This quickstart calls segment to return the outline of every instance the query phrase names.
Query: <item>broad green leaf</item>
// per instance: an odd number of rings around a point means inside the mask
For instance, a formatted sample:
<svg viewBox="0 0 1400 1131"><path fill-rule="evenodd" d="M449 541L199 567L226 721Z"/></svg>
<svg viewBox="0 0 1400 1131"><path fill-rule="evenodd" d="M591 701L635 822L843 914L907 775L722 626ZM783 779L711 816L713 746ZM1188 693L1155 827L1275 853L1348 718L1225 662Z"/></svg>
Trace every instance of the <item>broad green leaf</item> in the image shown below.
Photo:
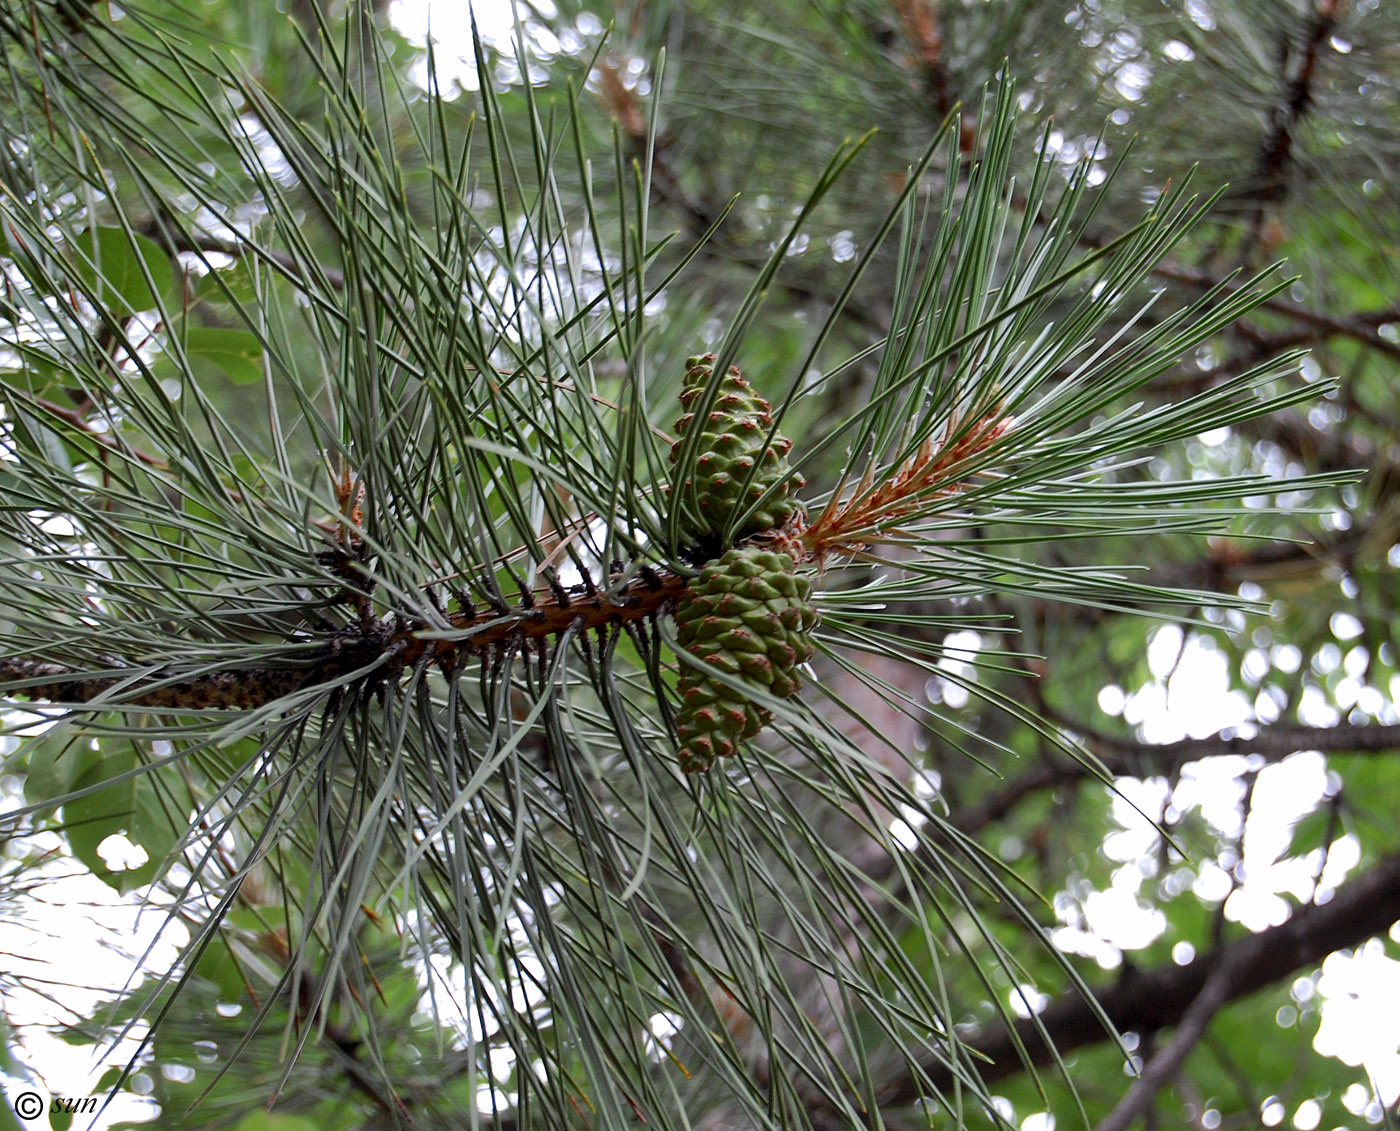
<svg viewBox="0 0 1400 1131"><path fill-rule="evenodd" d="M275 1112L251 1112L237 1124L236 1131L321 1131L321 1125L310 1119L301 1116L285 1115Z"/></svg>
<svg viewBox="0 0 1400 1131"><path fill-rule="evenodd" d="M25 780L25 795L30 804L37 804L57 799L70 792L103 761L102 752L92 740L76 737L68 727L55 727L48 733L33 741L28 750L28 763Z"/></svg>
<svg viewBox="0 0 1400 1131"><path fill-rule="evenodd" d="M210 327L191 326L181 333L181 346L195 372L199 374L209 366L215 367L236 385L252 384L263 380L263 346L257 336L249 331Z"/></svg>
<svg viewBox="0 0 1400 1131"><path fill-rule="evenodd" d="M168 774L157 783L149 773L137 773L64 803L64 829L75 854L97 876L122 893L142 887L162 871L186 827L187 803L180 803L185 791L176 778ZM93 762L71 784L76 791L133 771L141 764L132 750L115 742L107 745L114 748ZM120 834L145 853L148 859L132 868L111 868L98 850L107 837Z"/></svg>
<svg viewBox="0 0 1400 1131"><path fill-rule="evenodd" d="M114 314L126 317L156 308L159 296L167 295L174 287L175 275L168 255L149 238L117 227L101 226L85 230L74 238L74 277L85 284L97 303L112 310Z"/></svg>

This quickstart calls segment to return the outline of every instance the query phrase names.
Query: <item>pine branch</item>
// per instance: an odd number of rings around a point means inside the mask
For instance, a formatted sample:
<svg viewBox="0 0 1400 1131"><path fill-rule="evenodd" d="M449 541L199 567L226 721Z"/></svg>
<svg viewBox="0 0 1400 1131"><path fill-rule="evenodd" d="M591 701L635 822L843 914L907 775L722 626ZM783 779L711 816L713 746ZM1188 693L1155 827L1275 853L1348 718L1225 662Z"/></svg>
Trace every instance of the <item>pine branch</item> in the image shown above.
<svg viewBox="0 0 1400 1131"><path fill-rule="evenodd" d="M325 1019L325 1000L319 978L310 970L297 970L294 976L290 968L294 960L282 937L270 932L264 939L264 945L288 970L284 983L285 990L294 1001L294 1011L297 1030L317 1033L333 1065L351 1088L362 1094L382 1113L405 1120L411 1127L412 1119L407 1106L386 1079L376 1076L364 1055L363 1042L344 1025Z"/></svg>
<svg viewBox="0 0 1400 1131"><path fill-rule="evenodd" d="M912 63L918 72L923 93L935 119L942 120L953 110L955 101L947 62L946 21L942 19L938 6L929 0L890 0L912 54Z"/></svg>
<svg viewBox="0 0 1400 1131"><path fill-rule="evenodd" d="M694 239L700 239L724 217L724 207L691 193L681 184L669 158L671 139L663 135L654 139L651 149L650 181L653 197L672 206L682 217L688 234ZM627 140L628 149L634 160L645 160L648 150L648 126L646 113L635 87L623 80L619 60L606 56L595 66L599 87L598 96L608 113ZM716 241L706 241L706 254L714 254Z"/></svg>
<svg viewBox="0 0 1400 1131"><path fill-rule="evenodd" d="M1400 725L1363 725L1344 723L1332 727L1286 725L1265 727L1248 737L1225 733L1205 739L1188 739L1166 744L1153 744L1088 732L1088 744L1112 772L1142 776L1144 772L1171 776L1187 763L1205 758L1233 754L1259 755L1269 762L1276 762L1304 750L1338 753L1390 753L1400 749Z"/></svg>
<svg viewBox="0 0 1400 1131"><path fill-rule="evenodd" d="M160 242L171 252L195 254L202 258L211 254L222 255L237 259L253 257L263 259L295 281L304 281L306 267L293 256L283 251L258 247L249 240L227 240L212 236L186 232L172 220L161 221L153 219L134 229L137 233ZM339 290L345 288L344 272L321 265L317 270L318 276L334 289Z"/></svg>
<svg viewBox="0 0 1400 1131"><path fill-rule="evenodd" d="M174 552L223 537L224 468L268 459L282 524L298 531L297 515L321 495L295 490L299 467L330 449L343 463L334 553L317 556L342 626L276 632L283 645L233 667L245 640L202 621L210 651L189 661L190 641L157 635L163 573L133 553L109 583L102 620L67 635L41 630L54 653L13 633L18 655L0 664L17 693L159 712L302 704L365 693L436 666L450 681L475 659L483 662L482 698L442 703L424 682L384 710L286 745L287 778L263 801L262 783L220 777L252 866L266 844L292 865L279 875L312 954L324 924L331 986L361 910L385 893L430 956L438 944L465 970L463 987L501 989L497 1033L481 1023L472 1070L510 1051L521 1082L519 1118L563 1125L582 1097L596 1122L696 1123L688 1103L640 1102L660 1075L639 1040L651 1010L675 1006L716 1088L727 1084L742 1121L850 1126L868 1109L876 1046L856 1007L896 1049L929 1049L940 1041L957 1088L981 1098L975 1070L956 1046L955 1018L920 966L894 965L903 929L936 930L913 912L936 888L958 900L978 928L980 883L1014 906L1016 896L986 872L966 875L945 842L911 865L942 857L908 882L920 899L879 902L813 823L824 806L890 849L888 816L926 811L906 769L892 765L886 779L814 725L788 731L806 747L798 775L778 758L755 759L775 789L745 789L734 775L676 790L672 765L633 757L635 776L591 774L604 757L648 748L667 725L676 690L656 648L638 647L650 684L608 650L620 627L644 637L643 623L675 612L691 720L741 716L748 731L811 651L806 638L775 641L771 618L793 638L809 632L792 562L779 567L756 541L787 537L810 558L919 541L931 551L910 582L890 581L891 601L921 600L945 587L975 597L1004 583L1052 599L1093 600L1064 582L1073 572L1025 568L973 549L973 564L942 563L939 537L971 514L1009 528L1062 519L1036 492L1090 461L1137 457L1255 401L1247 386L1110 436L1088 423L1251 307L1251 295L1225 288L1148 329L1115 356L1123 300L1198 214L1184 197L1170 193L1145 221L1108 250L1071 262L1084 175L1042 229L1014 232L1005 187L1012 183L1013 101L996 112L977 161L947 174L948 207L923 208L923 164L833 303L830 265L797 258L796 236L854 152L842 149L788 226L715 245L755 277L712 358L722 376L733 356L759 350L759 307L775 287L831 310L775 414L723 405L709 381L690 442L673 450L672 488L694 478L693 494L711 504L659 514L665 467L647 434L656 369L642 349L675 309L648 323L650 232L644 186L619 204L619 241L601 235L610 219L560 188L553 113L528 81L517 98L499 99L481 62L480 129L490 136L457 152L453 117L399 120L373 104L372 76L333 57L329 36L319 56L328 95L323 134L300 109L278 107L274 90L233 82L300 184L283 194L273 168L250 168L272 243L235 248L205 244L216 224L173 246L246 255L303 279L310 342L296 319L256 302L241 310L263 346L271 441L243 443L240 400L203 397L173 334L163 353L188 378L175 421L131 397L133 437L154 430L172 454L195 454L208 437L183 421L214 423L227 457L209 461L190 500L215 499L212 535L171 504ZM908 217L898 256L886 256L896 292L869 403L803 456L846 486L804 541L800 522L757 517L790 502L787 469L766 472L765 447L777 453L783 412L827 369L829 341L861 275L899 217ZM723 202L688 196L693 169L672 169L657 114L613 71L602 68L603 97L623 136L617 180L628 181L627 155L655 196L668 197L708 253ZM645 544L674 568L528 593L509 606L495 587L516 561L550 559L560 550L607 562L615 543ZM927 0L896 0L937 102L966 70ZM306 572L299 536L265 550L251 581L282 585ZM425 577L463 577L493 598L486 612L464 599L450 614L421 587ZM516 692L559 773L536 775L523 766ZM755 445L716 474L741 430L718 429L711 446L698 425L715 413L751 425ZM688 566L751 555L716 572L710 607L691 585ZM790 586L764 611L740 566ZM309 192L331 244L312 247L299 210ZM1040 430L1002 438L1002 396ZM284 419L275 377L295 375L300 422ZM528 109L531 146L513 150L503 117ZM100 548L126 549L117 518L89 522ZM1067 537L1103 522L1090 499L1065 517ZM347 529L370 529L381 555L373 575ZM617 363L623 384L615 400L601 399L598 366ZM1044 160L1029 180L1037 202L1059 181ZM180 590L176 616L200 616L204 593ZM577 635L592 686L564 668ZM497 677L512 653L528 659L521 685ZM44 661L105 653L104 671ZM589 544L595 514L604 544L575 553L565 529ZM97 301L111 287L74 272L82 294ZM29 456L28 482L49 485L48 464ZM66 592L86 596L91 578L71 569ZM734 609L755 621L709 634ZM24 603L25 624L46 624L38 599ZM166 245L184 223L157 211ZM487 215L471 188L480 181L500 215ZM1017 961L983 930L1006 974ZM480 378L494 363L517 375L499 382ZM164 159L177 181L190 177L178 155ZM810 808L784 807L801 781ZM971 484L995 458L1001 479ZM629 928L651 943L629 958ZM34 293L63 295L41 271ZM628 924L621 892L644 909ZM411 158L419 126L427 170ZM471 714L488 718L480 751ZM324 259L344 266L343 278L318 270Z"/></svg>
<svg viewBox="0 0 1400 1131"><path fill-rule="evenodd" d="M69 703L93 703L114 708L142 707L164 711L256 708L303 688L327 685L363 669L376 686L398 678L406 671L426 663L454 673L465 659L523 647L571 631L583 633L657 616L684 592L687 582L681 575L647 570L616 593L608 596L593 585L543 591L518 607L480 612L473 609L446 617L447 628L433 626L433 638L425 637L426 624L400 625L395 617L353 623L324 636L311 658L299 664L237 668L186 678L168 668L132 666L130 671L85 675L58 664L20 658L0 659L0 675L11 693L30 699ZM314 641L303 639L295 642L303 652Z"/></svg>
<svg viewBox="0 0 1400 1131"><path fill-rule="evenodd" d="M1325 577L1327 568L1363 560L1378 547L1382 556L1391 543L1385 541L1388 525L1376 530L1355 526L1328 541L1283 541L1251 543L1248 550L1229 540L1214 541L1209 555L1198 560L1174 562L1141 574L1143 585L1168 591L1235 596L1241 582L1249 581L1266 586L1281 579L1296 582ZM1075 623L1086 629L1125 612L1149 612L1154 606L1147 602L1121 601L1111 608L1086 605L1067 608L1063 603L1032 596L1030 607L1042 614L1073 618Z"/></svg>
<svg viewBox="0 0 1400 1131"><path fill-rule="evenodd" d="M1326 430L1316 427L1302 413L1278 413L1250 424L1250 434L1276 444L1292 459L1322 471L1342 472L1365 468L1369 477L1379 483L1396 481L1400 476L1400 460L1390 444L1376 444L1357 430ZM1387 492L1379 489L1376 493L1378 501L1383 501Z"/></svg>
<svg viewBox="0 0 1400 1131"><path fill-rule="evenodd" d="M123 444L109 431L99 430L79 408L66 407L40 397L34 397L30 403L32 407L54 416L102 447L128 455L151 467L163 469L167 467L166 461L132 447Z"/></svg>

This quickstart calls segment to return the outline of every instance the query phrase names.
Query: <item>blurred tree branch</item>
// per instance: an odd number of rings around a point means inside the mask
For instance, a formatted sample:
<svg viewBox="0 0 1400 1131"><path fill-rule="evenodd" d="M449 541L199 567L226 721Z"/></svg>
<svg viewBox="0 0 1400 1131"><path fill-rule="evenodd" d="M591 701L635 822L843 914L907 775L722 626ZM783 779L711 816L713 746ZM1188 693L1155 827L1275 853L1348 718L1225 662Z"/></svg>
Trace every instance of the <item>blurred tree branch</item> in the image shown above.
<svg viewBox="0 0 1400 1131"><path fill-rule="evenodd" d="M1332 727L1313 727L1282 724L1260 728L1251 738L1226 732L1207 739L1188 739L1173 743L1155 744L1114 737L1060 720L1083 737L1086 747L1097 757L1100 767L1111 777L1175 777L1185 764L1211 757L1257 755L1272 764L1305 749L1325 752L1390 754L1400 750L1400 725L1368 724L1342 724ZM1102 780L1096 767L1064 757L1016 776L973 807L954 812L949 820L961 831L970 835L1011 814L1019 803L1032 794L1076 782Z"/></svg>
<svg viewBox="0 0 1400 1131"><path fill-rule="evenodd" d="M1382 859L1337 891L1328 902L1299 908L1285 923L1238 939L1183 966L1172 964L1145 970L1129 967L1120 982L1096 991L1097 1000L1117 1032L1143 1035L1180 1025L1218 970L1227 971L1213 986L1202 1008L1212 1010L1256 992L1318 962L1334 951L1354 947L1389 929L1400 917L1400 854ZM969 1041L988 1060L981 1073L989 1083L1024 1070L1017 1048L1026 1048L1032 1064L1041 1068L1051 1062L1051 1052L1034 1020L1017 1023L1014 1034L994 1031ZM1038 1022L1061 1055L1111 1039L1088 1004L1078 996L1053 1002L1038 1015ZM913 1077L887 1082L881 1092L885 1102L906 1105L924 1093ZM951 1079L942 1064L929 1059L922 1066L937 1087L951 1086Z"/></svg>

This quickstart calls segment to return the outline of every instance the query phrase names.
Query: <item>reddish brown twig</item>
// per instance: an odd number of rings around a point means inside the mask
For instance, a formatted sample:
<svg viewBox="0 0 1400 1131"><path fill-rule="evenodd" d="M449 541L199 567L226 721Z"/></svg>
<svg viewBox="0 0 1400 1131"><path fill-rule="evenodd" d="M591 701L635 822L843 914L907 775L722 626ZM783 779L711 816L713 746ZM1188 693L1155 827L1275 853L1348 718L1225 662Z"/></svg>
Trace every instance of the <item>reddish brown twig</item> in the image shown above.
<svg viewBox="0 0 1400 1131"><path fill-rule="evenodd" d="M635 141L640 141L646 137L647 125L636 90L624 81L618 59L609 56L599 60L595 68L599 89L599 96L609 113L626 135Z"/></svg>
<svg viewBox="0 0 1400 1131"><path fill-rule="evenodd" d="M936 115L942 119L952 110L954 100L947 64L948 53L946 49L945 31L936 5L929 0L891 0L891 5L905 35L913 56L911 61L922 77L922 85Z"/></svg>
<svg viewBox="0 0 1400 1131"><path fill-rule="evenodd" d="M873 544L909 537L900 526L927 511L933 501L962 491L972 470L967 465L1007 433L1014 422L998 404L969 427L950 426L942 443L936 446L930 436L894 473L877 477L873 462L849 497L838 490L819 518L795 538L807 555L823 561L830 554L857 554Z"/></svg>
<svg viewBox="0 0 1400 1131"><path fill-rule="evenodd" d="M119 443L111 433L102 431L78 409L65 407L43 398L35 397L32 401L33 406L65 422L105 448L115 451L119 450L150 466L168 470L169 463L132 447Z"/></svg>

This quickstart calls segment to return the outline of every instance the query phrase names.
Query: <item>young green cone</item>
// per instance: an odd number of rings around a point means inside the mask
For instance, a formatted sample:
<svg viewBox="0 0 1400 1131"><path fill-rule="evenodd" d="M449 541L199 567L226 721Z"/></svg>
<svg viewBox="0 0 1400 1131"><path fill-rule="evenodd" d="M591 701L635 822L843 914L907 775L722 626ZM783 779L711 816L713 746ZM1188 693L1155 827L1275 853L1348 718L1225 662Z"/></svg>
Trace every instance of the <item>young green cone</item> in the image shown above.
<svg viewBox="0 0 1400 1131"><path fill-rule="evenodd" d="M694 410L713 374L714 354L689 358L680 404L689 411L675 423L678 436L684 438L694 427L701 430L694 473L680 485L676 498L684 508L682 527L691 537L722 536L730 519L778 486L777 490L732 533L735 540L783 526L799 508L794 496L806 481L789 467L787 456L793 444L779 433L768 439L773 426L770 403L750 386L733 365L720 382L712 407L703 421L697 422ZM670 454L674 464L681 446L679 439Z"/></svg>
<svg viewBox="0 0 1400 1131"><path fill-rule="evenodd" d="M796 574L791 556L755 547L737 547L707 565L677 605L675 616L681 647L710 666L781 699L792 695L799 686L797 668L813 656L811 633L818 615L810 602L810 581ZM746 699L741 692L695 668L683 665L680 676L681 707L677 717L681 769L688 774L705 770L715 758L733 755L742 739L755 736L771 718L771 713Z"/></svg>

